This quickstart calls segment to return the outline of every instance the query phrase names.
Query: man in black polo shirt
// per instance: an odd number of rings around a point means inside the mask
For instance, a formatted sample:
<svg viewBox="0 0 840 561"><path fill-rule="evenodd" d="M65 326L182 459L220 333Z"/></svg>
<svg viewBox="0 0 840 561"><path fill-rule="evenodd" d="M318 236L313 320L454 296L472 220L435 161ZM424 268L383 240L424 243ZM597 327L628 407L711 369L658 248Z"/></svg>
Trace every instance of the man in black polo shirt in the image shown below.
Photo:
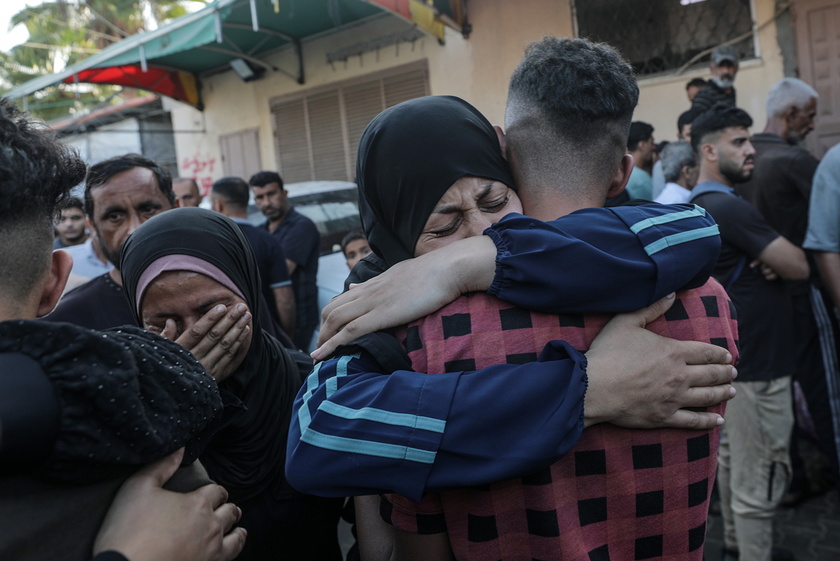
<svg viewBox="0 0 840 561"><path fill-rule="evenodd" d="M712 109L694 121L692 128L692 143L697 153L700 167L698 182L692 193L693 201L710 212L720 227L722 249L714 275L726 288L737 311L741 354L738 379L733 384L738 390L737 398L728 405L719 456L719 484L724 524L725 560L743 559L770 561L772 545L772 520L774 512L790 480L789 440L793 424L791 379L795 366L795 355L791 350L793 320L792 305L783 281L808 278L809 268L803 252L768 225L755 207L735 194L734 185L751 178L755 151L750 141L751 118L744 110L717 103ZM768 267L780 278L769 281L761 271ZM783 559L778 549L772 559Z"/></svg>
<svg viewBox="0 0 840 561"><path fill-rule="evenodd" d="M247 219L247 210L249 198L249 188L247 183L239 177L226 177L214 182L211 191L211 203L213 210L230 218L237 223L251 245L258 264L260 274L262 293L272 317L290 338L294 336L296 316L295 302L291 279L287 269L285 254L279 240L267 232L252 225Z"/></svg>
<svg viewBox="0 0 840 561"><path fill-rule="evenodd" d="M312 221L294 210L288 199L288 193L283 187L283 181L277 172L261 171L252 176L249 182L252 188L256 204L268 220L261 226L280 239L286 258L286 264L292 280L297 312L297 325L293 341L302 350L310 350L312 336L319 323L319 310L317 304L317 281L320 234Z"/></svg>

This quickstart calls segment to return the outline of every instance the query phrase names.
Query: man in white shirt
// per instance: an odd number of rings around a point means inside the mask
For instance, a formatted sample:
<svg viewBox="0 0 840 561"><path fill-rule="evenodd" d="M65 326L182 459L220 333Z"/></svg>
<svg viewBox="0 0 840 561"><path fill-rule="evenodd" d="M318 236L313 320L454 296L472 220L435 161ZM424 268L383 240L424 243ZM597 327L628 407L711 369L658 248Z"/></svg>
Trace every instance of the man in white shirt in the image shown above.
<svg viewBox="0 0 840 561"><path fill-rule="evenodd" d="M696 185L699 169L696 163L696 156L691 144L685 141L671 142L664 148L661 154L661 159L664 177L667 183L661 193L655 198L655 202L667 204L687 203L691 195L691 189Z"/></svg>

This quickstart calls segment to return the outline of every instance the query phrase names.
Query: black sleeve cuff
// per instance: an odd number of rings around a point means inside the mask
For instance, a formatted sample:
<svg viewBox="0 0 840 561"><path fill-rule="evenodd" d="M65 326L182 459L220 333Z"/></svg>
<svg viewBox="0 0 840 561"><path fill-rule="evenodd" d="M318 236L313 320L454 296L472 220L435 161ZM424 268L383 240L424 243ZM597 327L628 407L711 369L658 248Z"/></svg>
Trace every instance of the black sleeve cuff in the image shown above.
<svg viewBox="0 0 840 561"><path fill-rule="evenodd" d="M0 353L0 470L5 473L24 471L42 462L51 451L59 428L60 406L57 396L50 381L38 363L30 357L20 353Z"/></svg>

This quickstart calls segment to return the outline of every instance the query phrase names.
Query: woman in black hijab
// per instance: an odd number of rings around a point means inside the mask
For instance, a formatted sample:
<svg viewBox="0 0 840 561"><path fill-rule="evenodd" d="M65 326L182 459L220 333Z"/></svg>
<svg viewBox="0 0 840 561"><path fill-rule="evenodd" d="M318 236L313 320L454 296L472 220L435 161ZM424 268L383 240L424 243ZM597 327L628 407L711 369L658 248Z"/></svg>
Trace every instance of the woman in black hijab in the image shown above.
<svg viewBox="0 0 840 561"><path fill-rule="evenodd" d="M200 459L214 480L228 489L231 499L244 511L240 524L250 533L241 559L285 558L292 559L340 559L336 534L337 517L340 501L303 496L289 486L284 475L286 439L294 396L301 384L297 367L279 342L261 329L258 314L260 282L255 260L247 240L234 222L214 212L197 208L182 208L161 214L138 228L126 242L121 261L124 287L138 324L151 330L163 332L167 323L175 326L179 336L209 310L221 303L228 308L244 304L254 316L230 363L233 371L218 384L226 407L222 424Z"/></svg>
<svg viewBox="0 0 840 561"><path fill-rule="evenodd" d="M431 237L439 241L480 234L482 230L508 213L522 211L514 189L514 180L502 155L496 131L485 117L465 100L451 96L431 96L407 101L384 111L372 120L360 139L357 163L360 215L372 253L354 268L350 278L362 273L366 280L399 262L425 252L421 248L437 214L446 216L445 223L455 222L442 233L435 231ZM390 530L381 523L377 513L379 496L356 496L355 501L360 540L365 557L381 547L390 548ZM375 357L382 372L410 369L410 363L400 343L389 333L373 333L357 339L347 353L363 349ZM436 213L441 204L448 206L449 212ZM418 147L422 147L422 157L418 156ZM477 217L471 228L469 222Z"/></svg>
<svg viewBox="0 0 840 561"><path fill-rule="evenodd" d="M430 216L446 192L462 177L469 176L497 181L511 189L515 189L514 180L502 155L496 131L483 115L463 99L451 96L435 96L411 100L385 110L372 120L360 139L357 163L357 179L360 196L360 214L367 238L373 251L390 266L415 256L415 246ZM405 157L418 152L418 146L422 146L422 157Z"/></svg>

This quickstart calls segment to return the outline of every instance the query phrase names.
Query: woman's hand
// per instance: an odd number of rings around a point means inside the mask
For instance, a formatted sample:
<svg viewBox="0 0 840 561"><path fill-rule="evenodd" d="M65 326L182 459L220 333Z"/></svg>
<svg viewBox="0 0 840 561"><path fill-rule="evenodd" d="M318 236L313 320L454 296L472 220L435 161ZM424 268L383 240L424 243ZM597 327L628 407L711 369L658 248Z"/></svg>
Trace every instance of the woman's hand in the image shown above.
<svg viewBox="0 0 840 561"><path fill-rule="evenodd" d="M247 534L243 528L232 528L241 516L241 509L227 502L228 494L224 488L214 484L205 485L189 493L178 493L166 490L163 486L180 466L183 453L182 449L142 469L127 479L114 499L94 543L94 554L106 551L118 551L132 561L182 560L187 561L228 561L234 559L243 549Z"/></svg>
<svg viewBox="0 0 840 561"><path fill-rule="evenodd" d="M217 305L186 331L178 336L176 322L169 318L163 331L163 336L178 343L193 354L217 382L221 382L235 370L241 362L240 347L250 332L252 317L245 305L239 304L229 309L223 305Z"/></svg>
<svg viewBox="0 0 840 561"><path fill-rule="evenodd" d="M737 374L728 351L718 346L694 341L680 341L663 337L645 329L646 325L663 314L673 305L675 298L673 294L639 311L615 316L601 331L586 354L588 361L588 386L585 398L584 413L586 426L602 422L608 422L628 428L664 428L711 429L723 423L723 418L716 413L690 411L685 408L707 407L729 400L736 394L731 382Z"/></svg>
<svg viewBox="0 0 840 561"><path fill-rule="evenodd" d="M409 323L435 312L467 292L489 290L495 271L496 246L488 236L475 236L454 243L416 258L400 262L378 276L358 285L352 285L350 290L336 297L324 308L317 349L311 354L317 362L329 356L336 348L366 334Z"/></svg>

